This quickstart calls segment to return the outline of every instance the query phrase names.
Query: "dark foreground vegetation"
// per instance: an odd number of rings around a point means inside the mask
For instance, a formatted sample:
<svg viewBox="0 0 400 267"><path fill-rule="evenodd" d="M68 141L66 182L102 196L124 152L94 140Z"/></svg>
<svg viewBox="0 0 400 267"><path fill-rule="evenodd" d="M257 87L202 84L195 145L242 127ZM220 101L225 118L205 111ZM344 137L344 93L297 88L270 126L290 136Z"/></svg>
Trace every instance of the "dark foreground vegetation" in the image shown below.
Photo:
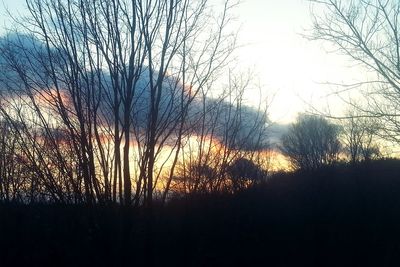
<svg viewBox="0 0 400 267"><path fill-rule="evenodd" d="M258 266L397 266L400 262L400 180L398 176L400 169L400 160L381 160L352 166L339 166L307 173L277 174L263 184L234 195L214 195L192 196L170 201L166 207L154 207L151 217L145 210L119 207L105 207L2 204L0 209L1 249L1 266L46 266L129 266L146 265L167 266L171 265L194 266L220 266L225 265Z"/></svg>

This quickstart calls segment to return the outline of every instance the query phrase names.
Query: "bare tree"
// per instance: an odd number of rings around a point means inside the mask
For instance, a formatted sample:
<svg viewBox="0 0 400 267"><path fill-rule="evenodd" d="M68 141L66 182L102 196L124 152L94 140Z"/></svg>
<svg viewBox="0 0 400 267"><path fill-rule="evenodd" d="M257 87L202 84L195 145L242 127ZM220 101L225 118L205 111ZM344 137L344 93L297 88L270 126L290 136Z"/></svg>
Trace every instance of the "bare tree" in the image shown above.
<svg viewBox="0 0 400 267"><path fill-rule="evenodd" d="M353 110L348 112L347 116L348 118L342 122L343 131L342 132L346 152L348 155L351 163L355 163L361 161L367 161L371 159L380 155L379 145L377 141L379 137L379 123L373 118L368 118L361 116L357 115L356 111Z"/></svg>
<svg viewBox="0 0 400 267"><path fill-rule="evenodd" d="M175 176L173 182L174 191L178 193L205 193L228 192L234 191L231 167L238 160L248 161L259 166L265 155L265 151L268 147L268 132L269 122L267 116L267 110L268 102L260 100L259 106L251 108L245 105L244 92L250 88L251 76L240 76L236 77L232 75L226 87L218 97L211 98L207 96L207 91L202 91L197 99L197 105L192 106L190 113L195 119L190 121L195 125L190 126L193 130L186 140L185 144L182 148L182 156L179 162L178 171ZM252 184L246 182L243 187Z"/></svg>
<svg viewBox="0 0 400 267"><path fill-rule="evenodd" d="M327 121L325 118L313 115L300 115L295 123L292 124L287 134L282 136L280 149L285 156L287 156L295 169L310 170L314 170L326 165L330 165L337 161L341 147L339 139L339 127Z"/></svg>
<svg viewBox="0 0 400 267"><path fill-rule="evenodd" d="M367 79L356 85L345 85L345 91L355 88L359 88L365 99L355 104L351 103L358 111L359 115L366 117L375 117L382 121L384 137L392 141L399 142L400 125L398 113L400 105L400 43L399 39L400 19L400 3L396 0L364 0L360 1L322 0L311 0L313 15L313 33L310 37L314 39L327 41L343 54L354 60L355 64L365 67L369 75Z"/></svg>
<svg viewBox="0 0 400 267"><path fill-rule="evenodd" d="M207 0L190 1L186 0L162 1L95 1L27 0L29 16L24 19L14 18L19 25L19 32L1 38L2 65L6 71L2 77L1 113L8 122L18 121L23 127L18 128L13 124L25 156L42 185L50 194L51 199L64 202L72 201L91 203L117 202L127 205L144 205L151 207L155 190L159 190L160 178L168 162L172 162L163 195L167 195L177 160L180 156L183 138L192 131L190 108L199 93L210 87L229 61L229 57L235 47L236 34L225 31L231 18L228 11L236 5L226 0L219 15L211 8Z"/></svg>
<svg viewBox="0 0 400 267"><path fill-rule="evenodd" d="M25 168L24 162L19 153L18 140L17 141L18 136L13 134L11 126L5 121L1 121L0 126L0 197L0 201L4 201L8 202L13 201L23 201L25 196L23 195L28 191L29 188L27 172Z"/></svg>

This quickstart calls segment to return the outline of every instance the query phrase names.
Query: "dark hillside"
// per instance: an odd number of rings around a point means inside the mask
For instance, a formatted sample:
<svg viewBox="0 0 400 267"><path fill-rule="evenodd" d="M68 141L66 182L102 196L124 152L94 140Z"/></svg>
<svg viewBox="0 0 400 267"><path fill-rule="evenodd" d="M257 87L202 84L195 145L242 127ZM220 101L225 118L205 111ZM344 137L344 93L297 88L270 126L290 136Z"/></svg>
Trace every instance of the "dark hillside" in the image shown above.
<svg viewBox="0 0 400 267"><path fill-rule="evenodd" d="M311 173L277 174L264 184L235 195L211 196L194 196L172 201L164 208L155 208L153 218L148 219L141 210L125 209L118 207L97 207L44 205L28 206L5 204L0 207L1 247L0 252L1 266L15 266L19 264L34 266L50 265L55 266L134 266L148 264L142 260L151 252L154 266L180 265L185 266L376 266L400 266L400 160L382 160L354 166L339 166ZM129 257L121 257L128 251Z"/></svg>

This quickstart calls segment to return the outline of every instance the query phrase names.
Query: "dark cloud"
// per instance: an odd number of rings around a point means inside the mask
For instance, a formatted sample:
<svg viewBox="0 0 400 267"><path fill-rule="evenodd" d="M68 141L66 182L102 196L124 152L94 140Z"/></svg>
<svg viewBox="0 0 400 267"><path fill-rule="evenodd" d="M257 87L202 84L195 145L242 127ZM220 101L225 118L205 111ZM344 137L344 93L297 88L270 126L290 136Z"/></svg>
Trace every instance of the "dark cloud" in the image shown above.
<svg viewBox="0 0 400 267"><path fill-rule="evenodd" d="M273 123L269 128L269 139L272 147L276 148L280 143L281 137L288 132L290 125L291 124L285 124Z"/></svg>
<svg viewBox="0 0 400 267"><path fill-rule="evenodd" d="M188 121L186 125L195 134L201 134L203 118L206 126L206 132L214 134L219 140L224 141L231 147L251 150L268 147L268 137L265 128L268 123L264 115L252 107L239 105L219 99L206 98L203 104L204 99L195 97L187 112ZM43 43L32 37L14 34L5 36L0 38L0 50L2 54L0 58L0 66L2 70L0 74L0 89L8 88L15 92L19 91L23 86L20 76L8 65L10 63L22 66L26 76L31 78L32 86L47 88L51 83L49 76L49 65L48 54ZM181 111L181 98L187 100L189 96L186 88L173 76L166 76L163 81L163 88L159 105L159 128L168 131L175 127ZM150 85L150 75L148 69L144 66L135 86L135 94L133 100L132 110L127 111L121 106L120 113L132 112L134 116L134 126L137 130L146 129L150 113L151 94ZM111 78L107 72L98 71L95 77L102 77L94 84L87 85L82 81L79 86L85 91L95 92L101 100L100 111L103 117L109 121L114 119L112 107L113 91ZM61 68L65 68L67 60L63 57L63 53L57 50L52 56L52 60ZM68 88L68 81L60 79L60 84ZM207 112L204 118L202 116L204 108ZM155 82L157 74L155 72L153 80ZM94 74L89 72L84 75ZM86 89L85 86L92 86ZM272 139L275 133L272 132Z"/></svg>

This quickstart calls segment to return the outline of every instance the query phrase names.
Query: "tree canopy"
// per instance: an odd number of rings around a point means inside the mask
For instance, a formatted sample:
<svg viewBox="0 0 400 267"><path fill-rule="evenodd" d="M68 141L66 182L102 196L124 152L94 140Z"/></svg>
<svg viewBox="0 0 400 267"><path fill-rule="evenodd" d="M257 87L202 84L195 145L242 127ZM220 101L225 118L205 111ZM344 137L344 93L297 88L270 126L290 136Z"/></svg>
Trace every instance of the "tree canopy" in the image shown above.
<svg viewBox="0 0 400 267"><path fill-rule="evenodd" d="M329 165L337 161L341 147L339 139L339 127L331 123L322 117L313 115L300 115L294 123L290 127L288 133L282 136L280 149L284 155L288 157L293 167L297 169L308 170L312 170L317 169L325 165Z"/></svg>

